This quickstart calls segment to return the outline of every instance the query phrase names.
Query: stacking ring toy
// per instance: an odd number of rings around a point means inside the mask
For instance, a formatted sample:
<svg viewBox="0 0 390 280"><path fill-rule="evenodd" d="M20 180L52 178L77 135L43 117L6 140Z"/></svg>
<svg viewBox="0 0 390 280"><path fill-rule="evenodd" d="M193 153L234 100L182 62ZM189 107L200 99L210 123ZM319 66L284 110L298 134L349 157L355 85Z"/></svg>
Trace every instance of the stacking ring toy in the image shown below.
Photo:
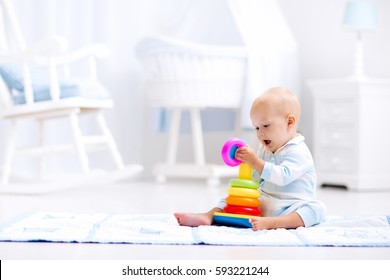
<svg viewBox="0 0 390 280"><path fill-rule="evenodd" d="M231 138L226 141L222 148L221 155L224 162L229 166L235 166L239 165L243 161L238 160L235 158L235 154L236 150L240 147L245 146L245 142L242 140L238 138Z"/></svg>
<svg viewBox="0 0 390 280"><path fill-rule="evenodd" d="M239 169L238 178L241 179L251 180L252 178L253 169L252 166L247 163L243 162L239 165Z"/></svg>
<svg viewBox="0 0 390 280"><path fill-rule="evenodd" d="M258 207L260 206L260 202L259 200L255 198L241 197L232 196L228 196L225 201L226 201L226 204L231 205L241 206L248 207Z"/></svg>
<svg viewBox="0 0 390 280"><path fill-rule="evenodd" d="M237 179L232 179L229 181L229 185L232 187L243 188L258 189L259 187L259 183L255 181L251 180Z"/></svg>
<svg viewBox="0 0 390 280"><path fill-rule="evenodd" d="M238 196L252 198L256 198L260 197L260 193L259 190L253 189L243 188L230 187L227 191L230 196Z"/></svg>
<svg viewBox="0 0 390 280"><path fill-rule="evenodd" d="M258 208L254 207L247 207L231 205L228 205L223 208L224 212L228 213L237 214L250 215L255 216L259 216L261 215L261 211Z"/></svg>

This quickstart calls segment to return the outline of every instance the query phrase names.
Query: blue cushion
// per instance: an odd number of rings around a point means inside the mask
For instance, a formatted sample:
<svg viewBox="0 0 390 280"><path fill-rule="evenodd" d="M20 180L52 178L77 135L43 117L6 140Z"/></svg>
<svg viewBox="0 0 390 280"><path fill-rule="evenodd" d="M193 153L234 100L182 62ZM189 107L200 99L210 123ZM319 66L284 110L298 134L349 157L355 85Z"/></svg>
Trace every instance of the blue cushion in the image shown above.
<svg viewBox="0 0 390 280"><path fill-rule="evenodd" d="M101 84L96 81L92 80L76 81L78 80L71 80L67 81L59 81L60 95L60 99L75 97L80 97L98 99L105 99L110 97L108 92ZM7 85L16 91L12 96L14 104L22 104L26 103L24 90L22 64L0 64L0 74ZM34 64L29 64L34 98L34 102L46 101L51 99L50 92L49 78L47 72L41 67Z"/></svg>

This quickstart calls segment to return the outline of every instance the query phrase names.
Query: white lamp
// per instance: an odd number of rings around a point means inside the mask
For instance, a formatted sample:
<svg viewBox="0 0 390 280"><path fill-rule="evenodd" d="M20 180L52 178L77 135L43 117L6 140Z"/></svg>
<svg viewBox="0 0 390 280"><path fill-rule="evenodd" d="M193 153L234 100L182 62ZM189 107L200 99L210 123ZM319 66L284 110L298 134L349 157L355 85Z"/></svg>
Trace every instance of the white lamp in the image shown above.
<svg viewBox="0 0 390 280"><path fill-rule="evenodd" d="M357 32L357 41L355 57L355 72L353 78L360 79L364 78L363 65L363 52L362 31L374 31L377 27L377 16L376 9L373 2L369 0L348 0L345 7L343 21L343 26L350 30Z"/></svg>

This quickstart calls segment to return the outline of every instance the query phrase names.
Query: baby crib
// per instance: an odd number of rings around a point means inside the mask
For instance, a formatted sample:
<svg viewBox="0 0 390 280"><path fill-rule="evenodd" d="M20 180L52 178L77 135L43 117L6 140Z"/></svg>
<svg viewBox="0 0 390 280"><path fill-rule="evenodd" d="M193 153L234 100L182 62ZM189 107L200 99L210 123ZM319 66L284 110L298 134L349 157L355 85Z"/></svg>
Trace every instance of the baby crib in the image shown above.
<svg viewBox="0 0 390 280"><path fill-rule="evenodd" d="M247 54L244 47L208 45L170 38L162 37L148 37L141 40L136 47L136 53L143 65L145 77L144 88L148 97L149 104L154 107L161 107L171 111L167 156L166 163L155 164L154 171L158 181L163 182L168 177L191 177L206 178L210 184L219 183L219 178L225 175L227 169L222 166L205 163L203 133L200 115L200 111L207 108L224 108L237 110L237 116L240 117L243 97L246 89L247 69ZM192 134L194 149L194 163L177 163L176 159L178 144L181 113L184 109L190 112ZM237 124L241 123L238 119Z"/></svg>

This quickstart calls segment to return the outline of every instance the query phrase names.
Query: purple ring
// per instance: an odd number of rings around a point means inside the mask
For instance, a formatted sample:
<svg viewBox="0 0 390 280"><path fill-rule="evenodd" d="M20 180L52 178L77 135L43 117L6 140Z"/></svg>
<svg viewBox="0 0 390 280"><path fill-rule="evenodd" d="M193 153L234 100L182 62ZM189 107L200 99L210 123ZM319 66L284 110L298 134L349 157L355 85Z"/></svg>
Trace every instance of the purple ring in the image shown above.
<svg viewBox="0 0 390 280"><path fill-rule="evenodd" d="M221 155L224 162L229 166L236 166L242 163L242 161L236 159L235 156L235 151L239 148L243 146L245 146L245 142L242 140L238 138L229 138L224 144L221 151Z"/></svg>

